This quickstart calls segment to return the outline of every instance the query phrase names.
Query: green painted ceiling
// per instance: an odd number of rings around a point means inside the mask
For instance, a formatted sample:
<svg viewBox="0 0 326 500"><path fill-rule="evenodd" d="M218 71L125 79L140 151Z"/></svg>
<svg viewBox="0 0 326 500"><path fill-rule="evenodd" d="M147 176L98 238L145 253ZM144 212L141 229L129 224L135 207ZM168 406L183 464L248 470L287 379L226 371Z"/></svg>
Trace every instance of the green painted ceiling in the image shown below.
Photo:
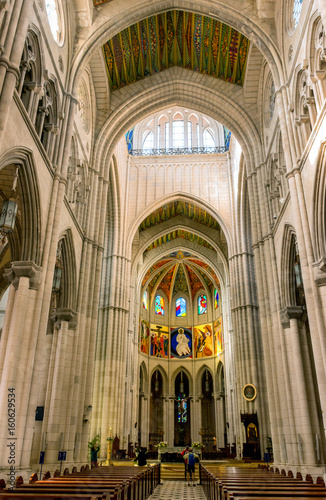
<svg viewBox="0 0 326 500"><path fill-rule="evenodd" d="M177 230L169 233L155 240L152 244L148 246L144 253L160 246L177 238L182 238L191 242L196 243L212 250L214 249L206 240L194 234L187 231L181 230Z"/></svg>
<svg viewBox="0 0 326 500"><path fill-rule="evenodd" d="M149 228L178 216L182 216L186 218L202 224L213 229L219 229L220 227L218 222L206 211L189 202L181 201L173 201L161 207L153 212L147 217L144 220L139 227L140 232Z"/></svg>
<svg viewBox="0 0 326 500"><path fill-rule="evenodd" d="M239 85L243 85L249 47L249 40L233 28L212 18L184 11L173 10L150 17L128 27L109 40L103 47L110 87L112 91L174 66L178 66L230 82ZM102 0L94 0L94 5L106 3Z"/></svg>

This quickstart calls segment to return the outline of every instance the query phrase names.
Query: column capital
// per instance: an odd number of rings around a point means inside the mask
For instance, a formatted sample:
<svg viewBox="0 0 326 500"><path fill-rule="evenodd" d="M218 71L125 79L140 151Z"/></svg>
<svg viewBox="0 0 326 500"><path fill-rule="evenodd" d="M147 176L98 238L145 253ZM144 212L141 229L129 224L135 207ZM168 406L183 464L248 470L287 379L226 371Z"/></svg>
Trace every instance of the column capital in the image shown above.
<svg viewBox="0 0 326 500"><path fill-rule="evenodd" d="M16 261L11 263L11 268L5 270L3 274L7 282L12 284L17 290L19 283L20 277L29 277L29 288L37 291L41 282L42 268L38 266L32 261Z"/></svg>
<svg viewBox="0 0 326 500"><path fill-rule="evenodd" d="M55 323L57 328L60 329L62 321L68 322L68 329L75 329L77 325L77 312L73 311L72 309L66 308L57 308L55 314Z"/></svg>
<svg viewBox="0 0 326 500"><path fill-rule="evenodd" d="M318 287L326 285L326 257L322 257L316 262L312 264L313 269L314 273L314 280L316 283Z"/></svg>
<svg viewBox="0 0 326 500"><path fill-rule="evenodd" d="M301 306L288 306L281 310L280 313L280 320L282 325L284 329L289 328L290 328L290 320L293 319L300 319L305 311L305 308Z"/></svg>

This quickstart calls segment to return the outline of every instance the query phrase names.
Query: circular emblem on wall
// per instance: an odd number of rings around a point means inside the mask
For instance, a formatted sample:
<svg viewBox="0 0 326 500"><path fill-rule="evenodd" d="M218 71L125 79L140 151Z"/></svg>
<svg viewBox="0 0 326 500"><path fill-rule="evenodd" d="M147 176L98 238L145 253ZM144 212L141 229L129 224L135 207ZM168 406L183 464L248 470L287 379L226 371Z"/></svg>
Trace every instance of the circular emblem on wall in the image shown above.
<svg viewBox="0 0 326 500"><path fill-rule="evenodd" d="M255 386L251 384L246 384L243 388L243 394L244 398L248 401L252 401L256 398L257 394L257 391Z"/></svg>

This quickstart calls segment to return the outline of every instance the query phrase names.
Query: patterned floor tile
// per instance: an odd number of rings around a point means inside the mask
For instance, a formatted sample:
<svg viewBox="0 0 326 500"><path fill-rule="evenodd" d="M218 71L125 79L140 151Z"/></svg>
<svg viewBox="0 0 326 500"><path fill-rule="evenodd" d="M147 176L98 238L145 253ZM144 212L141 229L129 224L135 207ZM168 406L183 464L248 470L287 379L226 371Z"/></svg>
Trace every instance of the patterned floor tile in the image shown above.
<svg viewBox="0 0 326 500"><path fill-rule="evenodd" d="M197 484L194 488L193 485L188 486L187 483L178 481L164 481L164 483L156 488L153 494L149 498L149 500L206 500L206 497L201 486Z"/></svg>

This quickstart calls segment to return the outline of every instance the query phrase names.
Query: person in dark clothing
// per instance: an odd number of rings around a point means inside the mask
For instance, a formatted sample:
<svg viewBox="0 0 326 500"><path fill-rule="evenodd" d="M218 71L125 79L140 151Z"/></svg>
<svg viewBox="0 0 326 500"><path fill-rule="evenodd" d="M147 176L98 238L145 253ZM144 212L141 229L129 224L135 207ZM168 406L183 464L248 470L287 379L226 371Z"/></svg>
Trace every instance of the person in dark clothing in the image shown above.
<svg viewBox="0 0 326 500"><path fill-rule="evenodd" d="M138 465L141 466L146 466L147 464L146 458L147 452L146 448L144 447L142 447L138 455Z"/></svg>
<svg viewBox="0 0 326 500"><path fill-rule="evenodd" d="M98 453L100 449L99 445L98 444L94 444L91 448L91 468L98 467L97 459Z"/></svg>

